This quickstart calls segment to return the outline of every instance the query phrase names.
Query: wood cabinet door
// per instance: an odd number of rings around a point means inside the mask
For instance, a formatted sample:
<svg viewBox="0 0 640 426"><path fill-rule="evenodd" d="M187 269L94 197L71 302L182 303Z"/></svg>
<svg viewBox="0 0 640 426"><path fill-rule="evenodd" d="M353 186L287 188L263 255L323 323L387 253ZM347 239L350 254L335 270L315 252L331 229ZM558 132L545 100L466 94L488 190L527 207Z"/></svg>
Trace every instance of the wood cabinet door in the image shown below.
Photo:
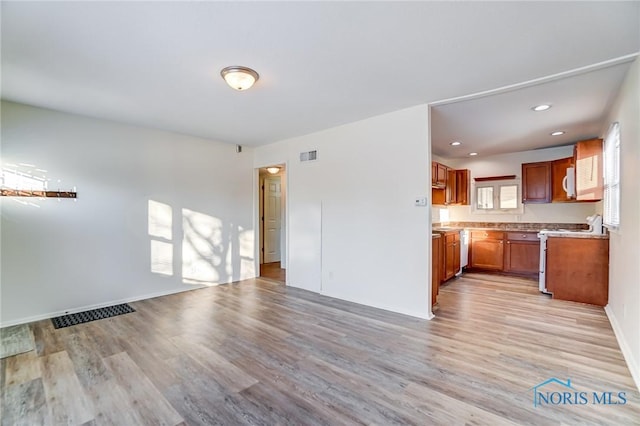
<svg viewBox="0 0 640 426"><path fill-rule="evenodd" d="M537 274L539 272L540 244L539 242L517 241L518 240L509 241L508 239L505 251L505 259L504 270L508 272Z"/></svg>
<svg viewBox="0 0 640 426"><path fill-rule="evenodd" d="M439 285L441 281L441 263L443 262L442 255L442 237L432 237L432 296L431 303L432 301L432 306L437 303L437 297L439 293Z"/></svg>
<svg viewBox="0 0 640 426"><path fill-rule="evenodd" d="M432 185L433 186L437 184L437 163L432 161L431 165L431 169Z"/></svg>
<svg viewBox="0 0 640 426"><path fill-rule="evenodd" d="M462 169L460 170L456 170L456 203L460 205L470 205L470 170L466 169Z"/></svg>
<svg viewBox="0 0 640 426"><path fill-rule="evenodd" d="M567 168L574 167L574 159L572 156L567 158L560 159L552 161L551 179L552 177L552 202L570 202L575 201L575 198L569 198L566 192L563 188L563 181L567 173Z"/></svg>
<svg viewBox="0 0 640 426"><path fill-rule="evenodd" d="M436 163L436 184L444 188L446 186L447 180L447 169L448 169L445 165L438 163Z"/></svg>
<svg viewBox="0 0 640 426"><path fill-rule="evenodd" d="M551 202L551 162L547 162L527 163L522 164L522 203L547 203Z"/></svg>
<svg viewBox="0 0 640 426"><path fill-rule="evenodd" d="M471 240L471 267L473 268L499 271L503 270L504 256L504 240L489 239Z"/></svg>
<svg viewBox="0 0 640 426"><path fill-rule="evenodd" d="M609 246L609 240L596 238L581 238L549 237L547 241L546 262L546 275L547 289L553 293L553 298L604 306L608 303Z"/></svg>
<svg viewBox="0 0 640 426"><path fill-rule="evenodd" d="M456 170L447 168L447 182L445 192L446 204L456 204L457 202L456 197L457 193L457 189Z"/></svg>
<svg viewBox="0 0 640 426"><path fill-rule="evenodd" d="M602 139L594 139L585 141L578 142L575 147L574 152L576 171L576 199L582 201L598 201L602 199L604 194L603 163L603 143Z"/></svg>
<svg viewBox="0 0 640 426"><path fill-rule="evenodd" d="M443 243L444 247L444 267L443 282L453 277L460 269L460 234L457 232L451 232L444 235L444 239Z"/></svg>

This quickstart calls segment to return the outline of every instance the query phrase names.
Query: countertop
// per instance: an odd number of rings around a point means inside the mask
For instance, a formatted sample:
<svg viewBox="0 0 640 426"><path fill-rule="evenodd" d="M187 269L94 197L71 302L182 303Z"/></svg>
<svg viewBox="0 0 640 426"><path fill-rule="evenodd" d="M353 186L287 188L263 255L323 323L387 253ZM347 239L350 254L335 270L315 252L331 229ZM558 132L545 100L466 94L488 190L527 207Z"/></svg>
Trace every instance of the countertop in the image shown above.
<svg viewBox="0 0 640 426"><path fill-rule="evenodd" d="M558 230L563 229L575 231L585 230L589 228L587 224L573 223L536 223L514 222L448 222L445 227L440 223L433 223L433 230L442 231L461 229L493 230L498 231L533 232L538 232L543 229L548 230Z"/></svg>
<svg viewBox="0 0 640 426"><path fill-rule="evenodd" d="M558 238L584 238L609 239L608 233L603 235L587 233L579 233L588 229L588 225L584 224L556 223L543 223L499 222L454 222L442 227L440 223L435 223L432 229L432 233L443 233L460 231L464 229L488 231L519 232L539 232L543 230L555 231L566 230L574 231L571 233L548 234L549 237Z"/></svg>

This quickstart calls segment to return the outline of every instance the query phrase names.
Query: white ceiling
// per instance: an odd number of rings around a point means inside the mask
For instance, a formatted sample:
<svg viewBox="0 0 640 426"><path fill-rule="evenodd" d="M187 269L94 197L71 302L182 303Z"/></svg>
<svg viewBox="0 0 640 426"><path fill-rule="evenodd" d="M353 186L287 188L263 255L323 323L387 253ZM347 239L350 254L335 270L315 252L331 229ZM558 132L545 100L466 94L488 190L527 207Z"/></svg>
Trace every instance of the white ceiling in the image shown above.
<svg viewBox="0 0 640 426"><path fill-rule="evenodd" d="M37 106L189 134L232 143L256 146L400 109L528 81L635 53L640 49L640 2L187 2L2 2L2 98ZM500 113L495 120L463 119L470 114L461 103L439 107L436 116L464 128L462 135L471 147L473 129L488 121L492 136L505 128L527 128L526 116L507 126L503 117L507 98L492 102ZM227 65L244 65L256 69L262 76L253 89L239 93L227 87L218 72ZM582 123L575 131L590 133L588 121L603 107L589 100L583 114L575 98L571 108ZM486 152L497 152L496 143L510 138L502 137L472 141L486 145ZM597 79L613 87L621 81L621 70ZM442 126L436 140L458 137ZM562 98L553 97L554 110L559 112ZM438 141L433 151L446 153ZM587 81L585 91L596 89Z"/></svg>

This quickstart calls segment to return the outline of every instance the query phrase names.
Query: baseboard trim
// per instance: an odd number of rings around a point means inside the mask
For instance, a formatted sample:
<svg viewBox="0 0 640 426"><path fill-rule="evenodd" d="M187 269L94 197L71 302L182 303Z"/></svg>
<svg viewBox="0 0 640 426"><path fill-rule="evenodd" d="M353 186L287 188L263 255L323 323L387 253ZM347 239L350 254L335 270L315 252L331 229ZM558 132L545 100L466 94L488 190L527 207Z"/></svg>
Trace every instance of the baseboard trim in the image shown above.
<svg viewBox="0 0 640 426"><path fill-rule="evenodd" d="M119 304L132 302L179 293L195 290L207 287L206 285L197 285L189 288L181 289L176 289L126 298L122 299L114 300L107 302L79 307L65 310L52 312L48 313L19 319L0 323L0 328L16 325L24 324L47 319L63 315L77 313L95 309L102 308Z"/></svg>
<svg viewBox="0 0 640 426"><path fill-rule="evenodd" d="M609 305L604 308L615 335L626 363L630 371L637 388L640 392L640 369L637 362L640 361L635 359L631 350L625 338L622 330L614 314Z"/></svg>

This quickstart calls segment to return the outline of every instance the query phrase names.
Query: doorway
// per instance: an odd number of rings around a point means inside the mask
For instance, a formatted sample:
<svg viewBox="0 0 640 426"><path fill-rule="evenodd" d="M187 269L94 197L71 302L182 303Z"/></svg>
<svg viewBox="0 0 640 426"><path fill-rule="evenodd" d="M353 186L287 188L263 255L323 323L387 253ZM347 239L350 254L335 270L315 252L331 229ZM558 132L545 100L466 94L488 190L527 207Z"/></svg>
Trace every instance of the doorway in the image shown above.
<svg viewBox="0 0 640 426"><path fill-rule="evenodd" d="M259 168L259 186L260 190L259 201L260 247L260 277L269 279L284 284L286 280L286 219L286 170L284 165L278 165Z"/></svg>

